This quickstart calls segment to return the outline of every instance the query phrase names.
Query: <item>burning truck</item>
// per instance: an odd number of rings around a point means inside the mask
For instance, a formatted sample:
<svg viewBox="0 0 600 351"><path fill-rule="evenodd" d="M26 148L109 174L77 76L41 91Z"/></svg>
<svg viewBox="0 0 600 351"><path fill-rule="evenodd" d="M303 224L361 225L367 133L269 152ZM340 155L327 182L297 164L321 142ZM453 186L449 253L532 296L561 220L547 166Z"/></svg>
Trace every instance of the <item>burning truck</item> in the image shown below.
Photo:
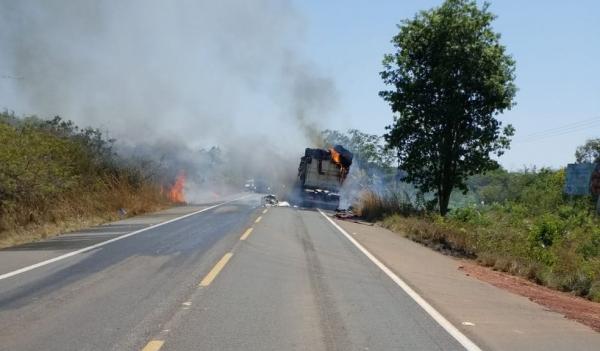
<svg viewBox="0 0 600 351"><path fill-rule="evenodd" d="M340 189L345 180L348 175L351 164L352 164L353 154L341 145L336 145L328 150L307 148L305 150L305 154L300 160L300 164L298 168L298 176L295 190L296 200L304 207L313 207L338 208L340 199Z"/></svg>

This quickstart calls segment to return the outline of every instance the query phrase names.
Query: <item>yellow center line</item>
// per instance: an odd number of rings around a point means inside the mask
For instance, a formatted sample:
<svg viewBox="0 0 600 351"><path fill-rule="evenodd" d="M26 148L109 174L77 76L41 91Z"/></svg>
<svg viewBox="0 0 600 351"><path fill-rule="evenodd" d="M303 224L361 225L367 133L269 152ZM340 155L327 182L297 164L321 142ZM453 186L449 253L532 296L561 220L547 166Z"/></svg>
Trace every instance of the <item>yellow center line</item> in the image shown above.
<svg viewBox="0 0 600 351"><path fill-rule="evenodd" d="M164 341L160 340L152 340L141 350L144 351L156 351L160 350L164 343Z"/></svg>
<svg viewBox="0 0 600 351"><path fill-rule="evenodd" d="M263 216L259 216L255 221L255 223L259 223L261 221L262 217Z"/></svg>
<svg viewBox="0 0 600 351"><path fill-rule="evenodd" d="M230 251L224 255L215 265L212 269L202 280L199 285L200 287L204 287L209 286L216 277L224 267L233 255Z"/></svg>
<svg viewBox="0 0 600 351"><path fill-rule="evenodd" d="M264 209L262 213L265 214L267 213L268 209Z"/></svg>
<svg viewBox="0 0 600 351"><path fill-rule="evenodd" d="M246 240L249 235L250 235L253 230L253 228L248 228L243 234L240 238L240 240Z"/></svg>

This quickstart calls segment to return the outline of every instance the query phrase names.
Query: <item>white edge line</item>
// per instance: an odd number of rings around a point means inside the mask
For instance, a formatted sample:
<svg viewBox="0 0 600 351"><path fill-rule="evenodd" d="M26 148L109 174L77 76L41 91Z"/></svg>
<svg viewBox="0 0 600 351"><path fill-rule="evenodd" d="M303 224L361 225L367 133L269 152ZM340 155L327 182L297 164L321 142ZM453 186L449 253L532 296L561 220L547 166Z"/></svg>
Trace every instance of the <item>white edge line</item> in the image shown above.
<svg viewBox="0 0 600 351"><path fill-rule="evenodd" d="M244 198L250 195L246 195L241 197L214 205L185 215L152 225L148 227L119 236L84 248L61 255L17 270L0 275L0 280L2 280L24 273L43 266L77 255L97 248L135 235L185 218L204 212L231 202L233 202Z"/></svg>
<svg viewBox="0 0 600 351"><path fill-rule="evenodd" d="M364 254L390 278L399 286L422 308L445 330L464 347L467 351L482 351L479 347L458 329L417 293L405 282L352 237L342 228L321 210L317 210L339 231Z"/></svg>

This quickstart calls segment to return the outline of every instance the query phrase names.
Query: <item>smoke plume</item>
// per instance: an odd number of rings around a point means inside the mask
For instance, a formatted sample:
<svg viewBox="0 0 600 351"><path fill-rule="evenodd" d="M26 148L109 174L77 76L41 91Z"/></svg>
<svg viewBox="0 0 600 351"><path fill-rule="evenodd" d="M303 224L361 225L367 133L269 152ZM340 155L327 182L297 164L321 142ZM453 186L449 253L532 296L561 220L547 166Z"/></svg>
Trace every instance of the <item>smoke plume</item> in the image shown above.
<svg viewBox="0 0 600 351"><path fill-rule="evenodd" d="M249 159L269 163L274 159L287 159L295 163L305 147L315 144L322 121L328 119L336 105L337 95L333 81L321 73L302 51L303 19L288 0L157 1L27 0L20 1L0 0L0 73L20 79L3 79L0 83L0 106L20 113L44 116L58 115L82 125L89 125L106 130L121 142L123 150L173 157L216 145L227 155L239 153ZM198 171L207 165L200 163L185 166ZM241 171L256 173L257 169Z"/></svg>

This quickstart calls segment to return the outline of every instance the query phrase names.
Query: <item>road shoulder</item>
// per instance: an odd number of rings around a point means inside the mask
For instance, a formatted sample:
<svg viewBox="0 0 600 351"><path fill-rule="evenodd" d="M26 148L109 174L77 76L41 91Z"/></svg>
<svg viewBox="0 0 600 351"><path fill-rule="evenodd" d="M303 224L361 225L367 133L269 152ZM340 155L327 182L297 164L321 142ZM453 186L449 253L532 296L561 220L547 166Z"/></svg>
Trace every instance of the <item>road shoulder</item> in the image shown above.
<svg viewBox="0 0 600 351"><path fill-rule="evenodd" d="M335 220L339 225L397 274L406 280L408 284L465 334L485 349L496 350L518 349L539 350L555 349L586 350L598 348L600 344L600 334L587 327L576 322L565 319L562 315L549 311L524 297L513 294L467 275L458 269L462 261L443 255L381 227L371 226L340 220Z"/></svg>

